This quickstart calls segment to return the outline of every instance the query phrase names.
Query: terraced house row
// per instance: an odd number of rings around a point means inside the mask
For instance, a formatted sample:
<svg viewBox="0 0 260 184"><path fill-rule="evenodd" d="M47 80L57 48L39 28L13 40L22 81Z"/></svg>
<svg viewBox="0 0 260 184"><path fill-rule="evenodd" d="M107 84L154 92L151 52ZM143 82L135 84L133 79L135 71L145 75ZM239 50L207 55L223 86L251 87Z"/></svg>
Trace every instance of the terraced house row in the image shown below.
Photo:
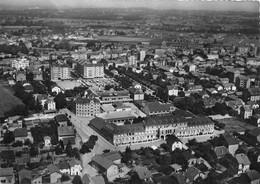
<svg viewBox="0 0 260 184"><path fill-rule="evenodd" d="M145 121L140 123L123 125L119 126L113 123L108 123L104 121L104 120L100 118L96 118L90 121L89 125L97 131L108 140L115 145L127 145L147 142L151 142L160 139L166 139L167 135L175 134L178 137L186 137L198 135L205 135L214 133L214 122L206 117L201 117L187 118L179 116L171 115L166 116L156 117L150 117Z"/></svg>

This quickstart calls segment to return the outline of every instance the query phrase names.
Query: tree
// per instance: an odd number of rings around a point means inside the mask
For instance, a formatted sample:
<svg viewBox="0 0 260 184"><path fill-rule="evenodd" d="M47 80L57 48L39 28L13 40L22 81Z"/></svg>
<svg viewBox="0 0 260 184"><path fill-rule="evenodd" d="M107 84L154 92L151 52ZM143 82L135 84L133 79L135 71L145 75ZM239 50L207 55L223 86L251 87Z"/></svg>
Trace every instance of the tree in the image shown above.
<svg viewBox="0 0 260 184"><path fill-rule="evenodd" d="M63 151L65 147L63 141L61 139L59 142L60 147L61 145L61 147Z"/></svg>
<svg viewBox="0 0 260 184"><path fill-rule="evenodd" d="M70 179L70 177L68 175L62 174L61 181L63 182L71 180Z"/></svg>
<svg viewBox="0 0 260 184"><path fill-rule="evenodd" d="M65 152L70 158L72 155L72 146L71 141L69 141L66 146L65 151Z"/></svg>
<svg viewBox="0 0 260 184"><path fill-rule="evenodd" d="M128 146L127 146L124 153L123 152L122 158L122 162L128 164L131 159L132 161L132 151L130 147Z"/></svg>
<svg viewBox="0 0 260 184"><path fill-rule="evenodd" d="M56 155L60 155L63 154L63 150L61 146L59 145L58 144L55 148L55 153Z"/></svg>
<svg viewBox="0 0 260 184"><path fill-rule="evenodd" d="M80 160L80 156L78 148L73 148L72 151L71 157L75 157L76 159Z"/></svg>
<svg viewBox="0 0 260 184"><path fill-rule="evenodd" d="M171 147L173 143L179 140L175 135L168 135L166 138L167 145L169 145Z"/></svg>
<svg viewBox="0 0 260 184"><path fill-rule="evenodd" d="M56 103L56 107L58 110L66 107L67 103L66 101L66 97L63 93L59 93L54 99L55 103Z"/></svg>
<svg viewBox="0 0 260 184"><path fill-rule="evenodd" d="M26 139L24 143L24 145L29 146L32 144L30 140L31 139Z"/></svg>
<svg viewBox="0 0 260 184"><path fill-rule="evenodd" d="M39 154L38 147L35 145L31 145L30 152L30 156L32 156L33 157L38 155Z"/></svg>
<svg viewBox="0 0 260 184"><path fill-rule="evenodd" d="M22 147L23 146L23 142L19 140L15 141L12 145L14 147Z"/></svg>
<svg viewBox="0 0 260 184"><path fill-rule="evenodd" d="M80 176L78 175L77 175L73 178L72 183L73 184L83 184Z"/></svg>
<svg viewBox="0 0 260 184"><path fill-rule="evenodd" d="M94 147L96 142L98 139L98 137L94 135L91 135L88 141L84 143L83 144L81 150L80 148L80 153L84 154L87 153L91 152L91 151Z"/></svg>
<svg viewBox="0 0 260 184"><path fill-rule="evenodd" d="M159 165L170 165L171 163L171 156L167 155L160 155L157 161Z"/></svg>
<svg viewBox="0 0 260 184"><path fill-rule="evenodd" d="M3 139L3 143L8 144L9 144L15 140L15 138L13 132L9 131L7 131L4 135Z"/></svg>

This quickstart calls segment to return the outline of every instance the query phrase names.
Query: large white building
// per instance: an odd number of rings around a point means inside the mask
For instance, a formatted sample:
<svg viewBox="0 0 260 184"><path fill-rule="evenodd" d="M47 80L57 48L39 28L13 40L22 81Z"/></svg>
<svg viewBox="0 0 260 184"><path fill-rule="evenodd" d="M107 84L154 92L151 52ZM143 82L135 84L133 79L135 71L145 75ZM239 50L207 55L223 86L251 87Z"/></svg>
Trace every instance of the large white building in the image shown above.
<svg viewBox="0 0 260 184"><path fill-rule="evenodd" d="M80 60L80 62L79 60L76 68L76 71L85 78L87 79L100 78L104 77L104 68L103 64L99 63L94 63L96 62L91 63L88 63L84 60Z"/></svg>
<svg viewBox="0 0 260 184"><path fill-rule="evenodd" d="M18 69L18 70L21 69L26 69L24 68L29 67L29 60L25 59L27 58L21 58L23 59L18 59L12 60L12 67Z"/></svg>
<svg viewBox="0 0 260 184"><path fill-rule="evenodd" d="M51 79L52 81L56 81L66 79L70 79L71 77L71 69L68 65L64 64L55 64L51 66Z"/></svg>

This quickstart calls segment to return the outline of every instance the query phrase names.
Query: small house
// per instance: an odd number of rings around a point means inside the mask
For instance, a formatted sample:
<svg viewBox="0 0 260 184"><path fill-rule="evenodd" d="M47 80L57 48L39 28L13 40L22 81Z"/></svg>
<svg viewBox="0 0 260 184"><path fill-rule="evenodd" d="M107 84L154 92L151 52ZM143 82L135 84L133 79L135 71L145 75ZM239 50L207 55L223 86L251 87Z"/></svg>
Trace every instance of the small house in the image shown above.
<svg viewBox="0 0 260 184"><path fill-rule="evenodd" d="M251 163L247 156L243 153L239 153L241 154L236 154L235 157L239 165L238 168L238 174L243 173L244 173L249 170L250 165Z"/></svg>
<svg viewBox="0 0 260 184"><path fill-rule="evenodd" d="M58 139L59 141L62 140L65 146L66 145L67 145L69 141L74 145L75 143L75 132L74 127L70 126L60 126L62 127L58 127Z"/></svg>
<svg viewBox="0 0 260 184"><path fill-rule="evenodd" d="M80 175L80 176L82 175L82 171L83 169L81 165L81 162L79 160L73 159L69 161L70 169L70 174L73 175Z"/></svg>
<svg viewBox="0 0 260 184"><path fill-rule="evenodd" d="M14 170L13 167L10 167L6 168L0 168L0 183L3 184L14 184L15 182Z"/></svg>

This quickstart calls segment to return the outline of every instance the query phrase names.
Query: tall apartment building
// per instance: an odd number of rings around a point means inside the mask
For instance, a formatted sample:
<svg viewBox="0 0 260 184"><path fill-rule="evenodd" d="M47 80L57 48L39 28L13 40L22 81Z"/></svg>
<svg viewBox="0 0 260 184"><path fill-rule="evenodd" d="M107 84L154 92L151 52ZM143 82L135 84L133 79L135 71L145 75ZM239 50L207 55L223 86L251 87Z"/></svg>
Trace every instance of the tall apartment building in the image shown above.
<svg viewBox="0 0 260 184"><path fill-rule="evenodd" d="M83 76L83 78L90 79L96 78L100 78L104 77L104 68L103 64L99 63L88 63L84 60L80 60L77 65L76 70L79 74Z"/></svg>
<svg viewBox="0 0 260 184"><path fill-rule="evenodd" d="M141 62L144 61L145 55L146 57L146 53L143 49L141 52L140 50L140 60Z"/></svg>
<svg viewBox="0 0 260 184"><path fill-rule="evenodd" d="M249 77L242 75L241 75L237 77L236 80L236 86L239 88L244 88L245 89L250 87L250 84L251 82Z"/></svg>
<svg viewBox="0 0 260 184"><path fill-rule="evenodd" d="M92 116L93 116L100 113L100 101L95 98L86 98L78 97L74 102L74 111L77 116L85 117Z"/></svg>
<svg viewBox="0 0 260 184"><path fill-rule="evenodd" d="M18 59L12 60L12 67L18 69L16 70L22 69L26 69L24 68L29 67L29 60L25 59L27 58L21 58L23 59Z"/></svg>
<svg viewBox="0 0 260 184"><path fill-rule="evenodd" d="M56 81L66 79L70 79L71 77L71 68L66 64L55 64L51 66L51 79L52 81Z"/></svg>

